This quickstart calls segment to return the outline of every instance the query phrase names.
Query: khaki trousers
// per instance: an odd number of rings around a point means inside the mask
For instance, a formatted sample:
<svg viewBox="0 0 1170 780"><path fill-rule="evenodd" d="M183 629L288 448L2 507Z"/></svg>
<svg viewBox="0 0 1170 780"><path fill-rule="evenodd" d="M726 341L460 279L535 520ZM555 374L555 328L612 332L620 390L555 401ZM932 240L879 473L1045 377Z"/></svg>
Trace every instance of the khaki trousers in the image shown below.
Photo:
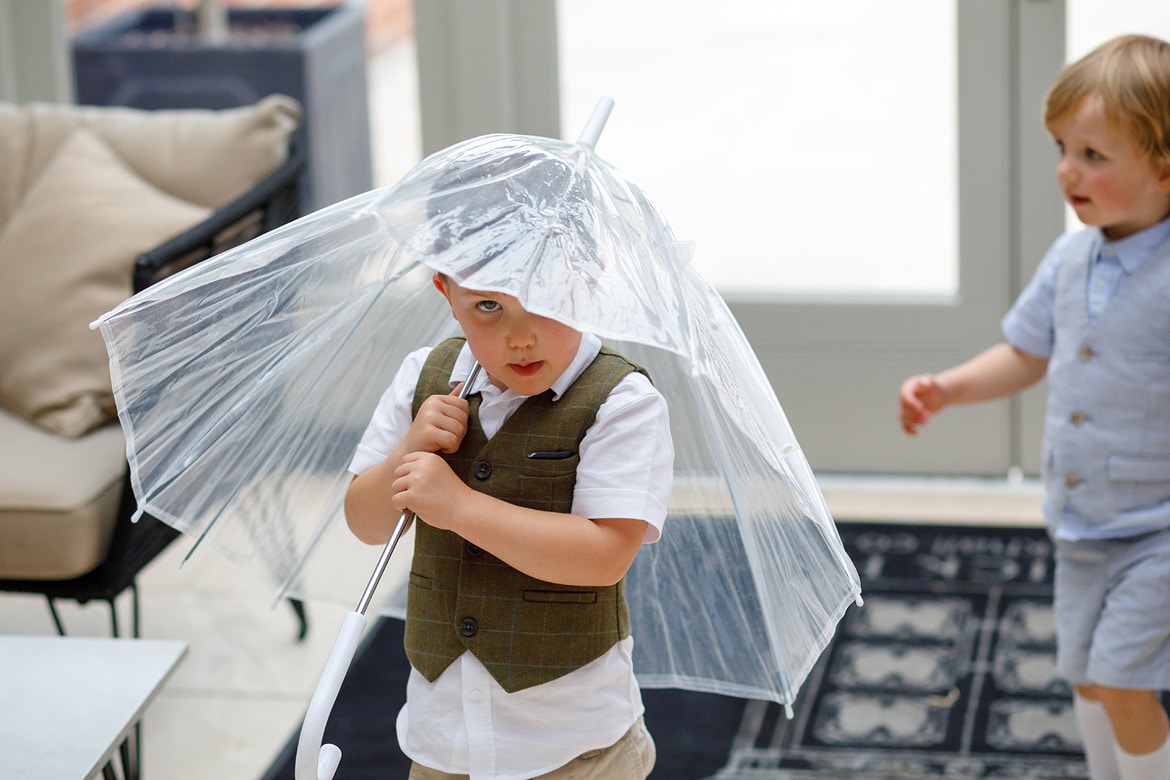
<svg viewBox="0 0 1170 780"><path fill-rule="evenodd" d="M643 719L639 718L620 740L609 747L587 751L560 768L541 775L532 780L644 780L650 773L656 761L656 749L652 738L645 727ZM414 763L408 780L469 780L469 776L449 774Z"/></svg>

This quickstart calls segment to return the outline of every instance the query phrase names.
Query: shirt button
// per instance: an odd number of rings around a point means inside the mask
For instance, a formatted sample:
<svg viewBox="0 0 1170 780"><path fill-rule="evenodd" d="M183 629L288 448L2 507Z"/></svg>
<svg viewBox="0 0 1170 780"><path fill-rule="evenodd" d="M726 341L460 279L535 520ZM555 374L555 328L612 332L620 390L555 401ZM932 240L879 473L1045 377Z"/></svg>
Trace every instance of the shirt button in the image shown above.
<svg viewBox="0 0 1170 780"><path fill-rule="evenodd" d="M476 620L471 617L464 617L459 624L459 630L462 636L469 638L475 636L478 630L478 625Z"/></svg>
<svg viewBox="0 0 1170 780"><path fill-rule="evenodd" d="M1093 355L1093 350L1088 346L1082 346L1078 351L1077 355L1079 359L1083 361L1087 361L1091 359Z"/></svg>
<svg viewBox="0 0 1170 780"><path fill-rule="evenodd" d="M1066 476L1065 481L1065 486L1068 488L1075 488L1079 485L1080 481L1079 477L1075 473L1071 473Z"/></svg>
<svg viewBox="0 0 1170 780"><path fill-rule="evenodd" d="M473 557L477 557L481 555L483 551L481 548L474 544L466 541L465 546L465 551L468 555Z"/></svg>
<svg viewBox="0 0 1170 780"><path fill-rule="evenodd" d="M480 462L475 465L474 472L477 479L484 480L490 477L492 470L491 464L487 462Z"/></svg>
<svg viewBox="0 0 1170 780"><path fill-rule="evenodd" d="M1079 411L1074 411L1070 416L1070 421L1075 425L1080 425L1086 420L1086 416L1083 412Z"/></svg>
<svg viewBox="0 0 1170 780"><path fill-rule="evenodd" d="M470 691L469 698L473 703L477 703L481 701L483 697L481 691L477 689Z"/></svg>

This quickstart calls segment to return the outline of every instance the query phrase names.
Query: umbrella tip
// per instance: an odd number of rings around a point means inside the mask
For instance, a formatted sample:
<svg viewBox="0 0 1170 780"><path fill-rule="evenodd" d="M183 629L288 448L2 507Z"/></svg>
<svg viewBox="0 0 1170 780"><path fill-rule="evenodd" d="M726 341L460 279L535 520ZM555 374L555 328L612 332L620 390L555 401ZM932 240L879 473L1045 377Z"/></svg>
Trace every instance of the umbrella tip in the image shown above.
<svg viewBox="0 0 1170 780"><path fill-rule="evenodd" d="M595 148L596 144L614 105L614 98L605 96L599 99L576 143L591 148Z"/></svg>

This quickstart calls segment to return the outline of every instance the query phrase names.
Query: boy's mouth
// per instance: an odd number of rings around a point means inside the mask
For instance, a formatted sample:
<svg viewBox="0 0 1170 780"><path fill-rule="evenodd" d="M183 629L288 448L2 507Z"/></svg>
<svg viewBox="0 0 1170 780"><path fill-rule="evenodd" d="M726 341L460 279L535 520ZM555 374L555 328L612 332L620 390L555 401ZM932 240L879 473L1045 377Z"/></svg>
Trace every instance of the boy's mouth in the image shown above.
<svg viewBox="0 0 1170 780"><path fill-rule="evenodd" d="M522 364L516 363L509 364L509 368L518 375L527 377L532 376L538 373L544 365L544 361L536 361Z"/></svg>

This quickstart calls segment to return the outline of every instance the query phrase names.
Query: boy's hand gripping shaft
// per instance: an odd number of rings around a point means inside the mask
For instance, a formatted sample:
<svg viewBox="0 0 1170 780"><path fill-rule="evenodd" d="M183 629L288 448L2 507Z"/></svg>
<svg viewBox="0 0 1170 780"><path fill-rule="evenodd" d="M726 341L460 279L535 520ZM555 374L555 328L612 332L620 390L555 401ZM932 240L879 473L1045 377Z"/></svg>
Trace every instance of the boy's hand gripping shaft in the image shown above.
<svg viewBox="0 0 1170 780"><path fill-rule="evenodd" d="M309 704L298 742L295 766L295 780L332 780L340 763L341 751L335 744L323 744L324 729L367 622L365 615L377 587L399 540L415 519L414 513L407 510L402 512L355 610L345 616ZM459 398L466 398L481 369L477 361L473 366L459 393Z"/></svg>

